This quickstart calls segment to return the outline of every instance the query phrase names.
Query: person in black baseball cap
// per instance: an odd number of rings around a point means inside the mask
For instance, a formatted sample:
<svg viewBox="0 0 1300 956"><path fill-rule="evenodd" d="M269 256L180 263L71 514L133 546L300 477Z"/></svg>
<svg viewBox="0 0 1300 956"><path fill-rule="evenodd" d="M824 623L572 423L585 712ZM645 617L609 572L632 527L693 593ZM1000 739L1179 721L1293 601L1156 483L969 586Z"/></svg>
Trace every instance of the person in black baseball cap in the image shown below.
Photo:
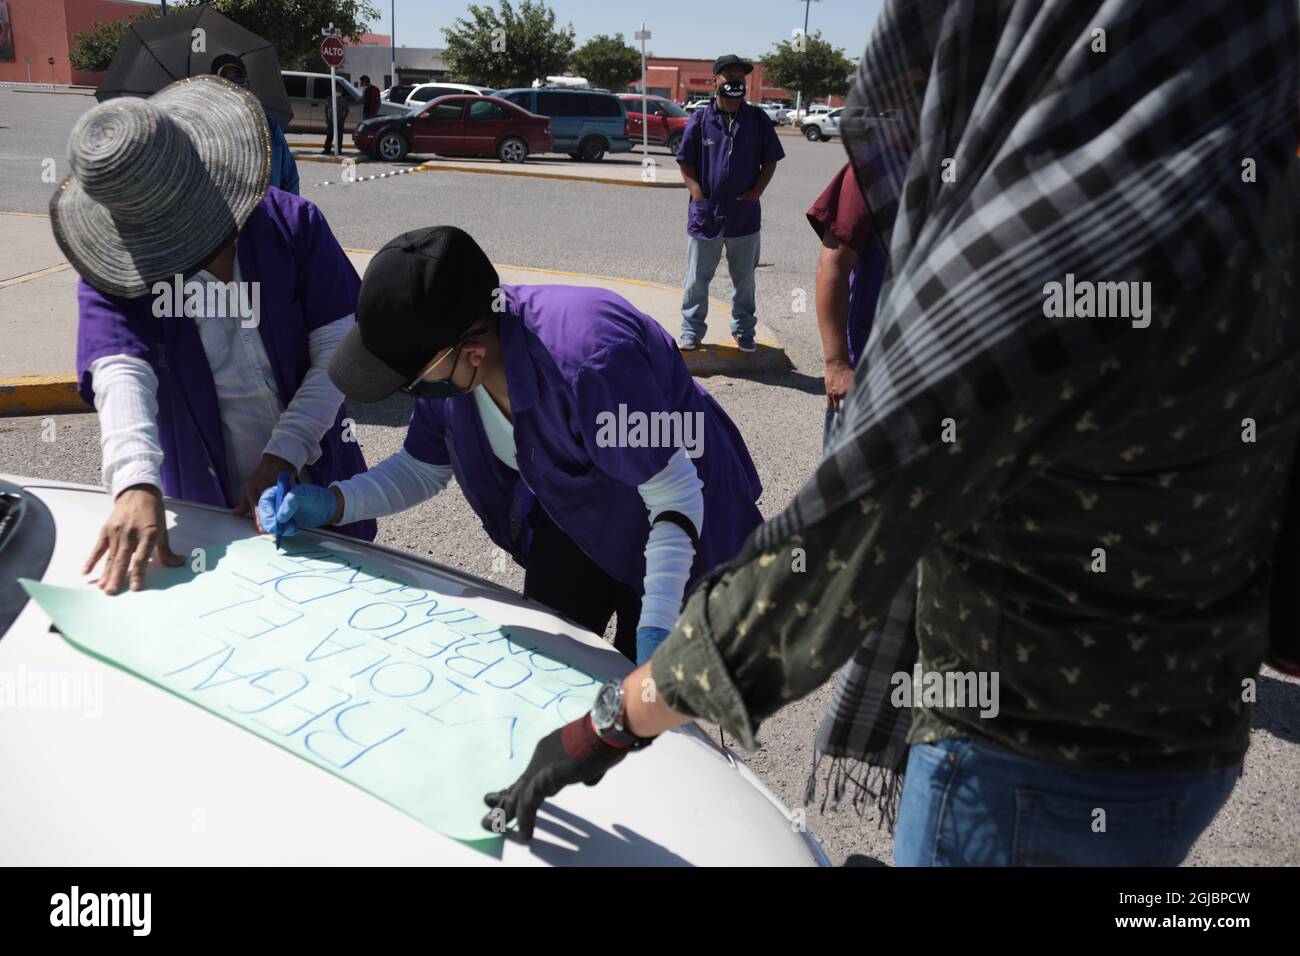
<svg viewBox="0 0 1300 956"><path fill-rule="evenodd" d="M445 226L406 232L383 247L368 266L357 302L356 325L333 355L329 377L349 399L374 402L400 390L416 398L403 449L356 481L294 487L278 506L269 488L258 505L263 529L286 535L348 515L384 516L404 510L441 492L454 476L493 542L525 568L524 593L600 634L617 613L616 648L632 659L645 659L673 625L687 584L732 555L761 519L755 502L762 489L742 438L719 405L695 383L668 333L624 299L601 288L556 285L503 287L486 254L464 230Z"/></svg>
<svg viewBox="0 0 1300 956"><path fill-rule="evenodd" d="M405 233L390 241L374 256L366 272L357 304L357 323L334 353L329 376L341 391L361 402L375 402L400 389L429 398L463 394L445 382L436 384L420 381L427 367L444 355L473 327L480 327L491 312L494 294L500 285L497 272L475 241L462 230L452 227L433 227Z"/></svg>
<svg viewBox="0 0 1300 956"><path fill-rule="evenodd" d="M733 286L731 333L741 352L756 352L755 272L759 259L761 212L759 200L784 153L767 113L745 102L746 80L754 66L733 53L718 57L713 66L716 95L708 107L691 115L682 136L676 158L690 195L687 224L688 264L683 297L679 347L684 351L697 349L706 334L710 284L724 252Z"/></svg>
<svg viewBox="0 0 1300 956"><path fill-rule="evenodd" d="M739 71L742 76L750 74L753 69L753 65L735 54L726 54L717 58L714 62L712 72L715 78L721 77L726 78L726 72L728 68L733 68Z"/></svg>

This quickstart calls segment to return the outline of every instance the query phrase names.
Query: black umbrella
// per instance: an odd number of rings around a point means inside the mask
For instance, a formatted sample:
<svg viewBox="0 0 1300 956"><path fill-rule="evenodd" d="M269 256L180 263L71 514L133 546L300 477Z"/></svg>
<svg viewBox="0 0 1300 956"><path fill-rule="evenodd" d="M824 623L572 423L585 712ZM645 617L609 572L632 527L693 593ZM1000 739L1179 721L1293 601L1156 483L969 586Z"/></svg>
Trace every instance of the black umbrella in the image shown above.
<svg viewBox="0 0 1300 956"><path fill-rule="evenodd" d="M270 43L207 6L185 9L156 20L134 23L126 30L95 96L100 102L119 96L150 96L178 79L211 72L215 60L235 56L242 62L250 91L257 96L268 114L285 127L294 115L284 85L275 48ZM196 35L202 37L202 44L195 42Z"/></svg>

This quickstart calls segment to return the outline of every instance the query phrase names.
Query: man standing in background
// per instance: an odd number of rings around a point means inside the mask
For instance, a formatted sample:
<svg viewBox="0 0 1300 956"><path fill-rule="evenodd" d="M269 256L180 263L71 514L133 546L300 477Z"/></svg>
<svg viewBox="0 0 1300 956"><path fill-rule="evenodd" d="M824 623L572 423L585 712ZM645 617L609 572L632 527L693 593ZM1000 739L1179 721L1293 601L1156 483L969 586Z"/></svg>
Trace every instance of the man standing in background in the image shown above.
<svg viewBox="0 0 1300 956"><path fill-rule="evenodd" d="M740 350L753 353L756 323L755 272L759 259L760 199L784 153L766 112L745 102L745 78L754 67L732 53L718 58L712 68L717 95L709 106L691 115L676 157L690 195L688 218L688 269L682 305L683 324L678 346L684 351L696 349L706 333L709 287L725 246L729 271L733 286L731 332Z"/></svg>
<svg viewBox="0 0 1300 956"><path fill-rule="evenodd" d="M360 85L363 96L362 107L363 119L368 119L378 115L380 110L380 90L372 84L368 75L361 75L360 80Z"/></svg>
<svg viewBox="0 0 1300 956"><path fill-rule="evenodd" d="M327 99L325 144L322 150L323 155L333 153L335 129L337 124L339 141L339 151L342 152L342 141L346 128L346 122L350 104L348 96L341 85L335 83L330 95ZM337 123L335 119L336 113L338 117Z"/></svg>

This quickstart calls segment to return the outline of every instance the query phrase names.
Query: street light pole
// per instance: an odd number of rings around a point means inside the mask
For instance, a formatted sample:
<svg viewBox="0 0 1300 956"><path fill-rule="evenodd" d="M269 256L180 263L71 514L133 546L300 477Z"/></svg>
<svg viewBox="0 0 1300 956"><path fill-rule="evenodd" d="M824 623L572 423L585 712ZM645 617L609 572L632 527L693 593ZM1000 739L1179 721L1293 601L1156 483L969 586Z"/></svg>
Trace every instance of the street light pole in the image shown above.
<svg viewBox="0 0 1300 956"><path fill-rule="evenodd" d="M390 88L397 86L397 81L395 65L395 0L392 0L390 11Z"/></svg>
<svg viewBox="0 0 1300 956"><path fill-rule="evenodd" d="M640 30L635 34L635 38L641 41L642 92L643 159L648 156L648 98L646 52L646 40L651 37L651 33L647 30L643 20Z"/></svg>

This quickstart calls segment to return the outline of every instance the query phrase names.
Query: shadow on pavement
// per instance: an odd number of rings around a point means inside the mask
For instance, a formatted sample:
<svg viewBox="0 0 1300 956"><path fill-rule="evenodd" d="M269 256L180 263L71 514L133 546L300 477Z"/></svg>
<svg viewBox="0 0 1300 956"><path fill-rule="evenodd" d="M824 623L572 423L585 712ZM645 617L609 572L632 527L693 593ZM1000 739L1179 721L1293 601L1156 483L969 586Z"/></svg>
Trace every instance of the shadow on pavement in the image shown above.
<svg viewBox="0 0 1300 956"><path fill-rule="evenodd" d="M1253 726L1287 742L1300 743L1300 685L1261 674L1258 679L1258 697L1253 716Z"/></svg>

